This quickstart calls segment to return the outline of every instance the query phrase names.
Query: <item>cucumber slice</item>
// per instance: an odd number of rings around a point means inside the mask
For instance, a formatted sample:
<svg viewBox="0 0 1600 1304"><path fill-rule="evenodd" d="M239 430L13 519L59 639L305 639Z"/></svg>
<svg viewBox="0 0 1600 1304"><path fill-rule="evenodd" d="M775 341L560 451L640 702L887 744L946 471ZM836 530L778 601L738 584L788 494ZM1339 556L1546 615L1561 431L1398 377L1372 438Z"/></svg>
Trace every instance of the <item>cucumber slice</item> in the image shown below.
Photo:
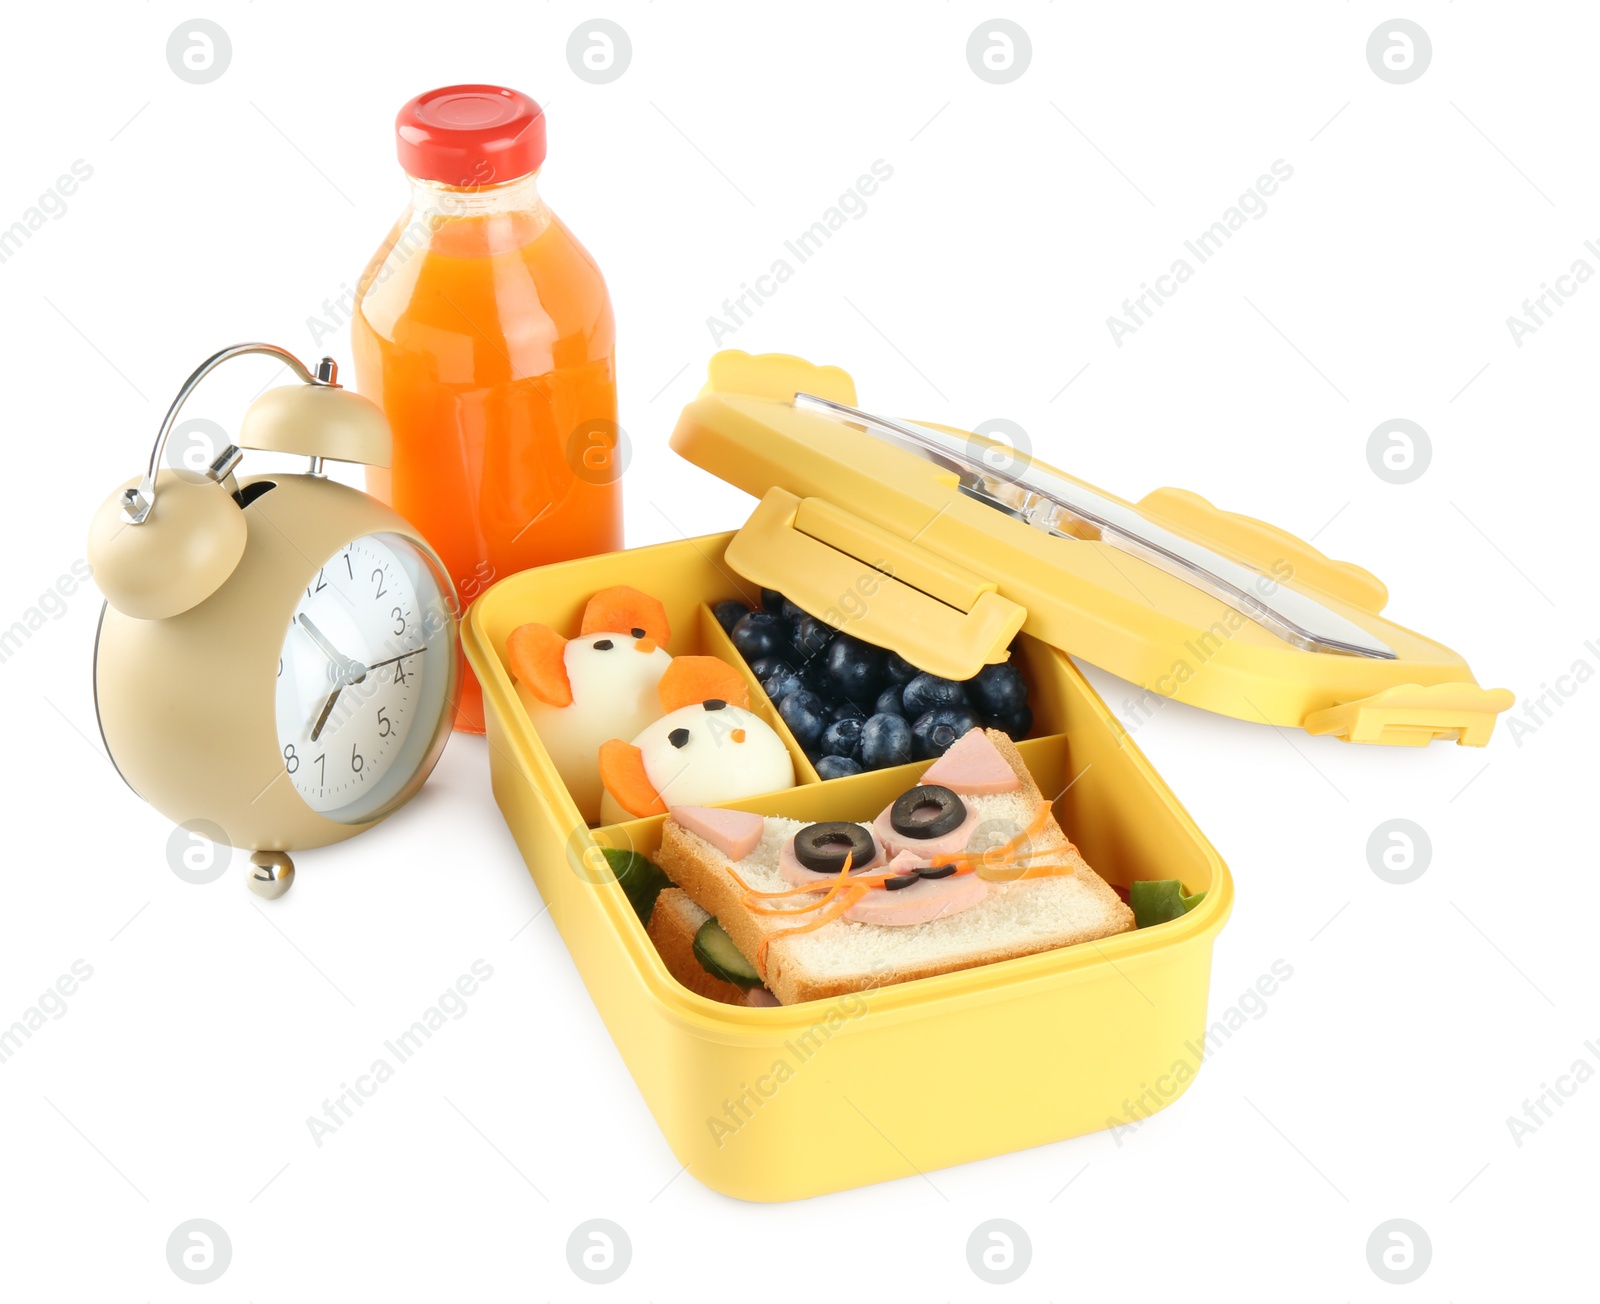
<svg viewBox="0 0 1600 1304"><path fill-rule="evenodd" d="M1129 885L1129 904L1135 916L1136 927L1142 928L1166 922L1180 917L1200 903L1204 896L1204 892L1188 896L1184 895L1180 880L1160 880L1135 881Z"/></svg>
<svg viewBox="0 0 1600 1304"><path fill-rule="evenodd" d="M762 979L733 943L716 919L712 917L697 930L693 945L693 954L709 974L747 990L762 985Z"/></svg>
<svg viewBox="0 0 1600 1304"><path fill-rule="evenodd" d="M607 847L602 849L606 861L629 900L642 924L648 924L656 899L662 889L671 885L670 881L661 869L642 854L633 851Z"/></svg>

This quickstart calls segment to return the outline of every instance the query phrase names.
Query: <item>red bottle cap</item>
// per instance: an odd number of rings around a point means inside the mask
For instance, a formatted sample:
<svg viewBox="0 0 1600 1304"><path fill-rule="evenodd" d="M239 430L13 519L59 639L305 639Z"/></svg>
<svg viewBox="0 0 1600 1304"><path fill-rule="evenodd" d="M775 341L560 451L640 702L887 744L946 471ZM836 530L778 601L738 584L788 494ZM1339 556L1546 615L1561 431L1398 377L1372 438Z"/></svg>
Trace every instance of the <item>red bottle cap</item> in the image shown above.
<svg viewBox="0 0 1600 1304"><path fill-rule="evenodd" d="M421 94L405 104L396 116L397 153L402 166L409 176L464 187L499 184L533 172L541 166L546 156L545 116L539 105L523 93L499 86L472 84L440 88Z"/></svg>

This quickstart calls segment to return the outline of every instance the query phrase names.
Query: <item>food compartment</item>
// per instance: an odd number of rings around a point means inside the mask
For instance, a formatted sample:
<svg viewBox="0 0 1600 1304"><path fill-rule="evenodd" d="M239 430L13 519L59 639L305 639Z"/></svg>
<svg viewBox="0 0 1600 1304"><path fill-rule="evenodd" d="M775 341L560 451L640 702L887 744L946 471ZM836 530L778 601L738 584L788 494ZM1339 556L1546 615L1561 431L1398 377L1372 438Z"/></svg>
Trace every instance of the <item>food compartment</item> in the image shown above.
<svg viewBox="0 0 1600 1304"><path fill-rule="evenodd" d="M747 687L750 711L772 729L788 754L798 783L817 782L819 778L802 748L731 645L708 607L702 602L674 600L676 593L663 597L655 593L666 607L672 635L664 647L673 657L712 656L730 666ZM487 633L500 672L511 687L519 721L538 743L539 769L566 790L537 724L529 715L517 693L506 646L514 629L531 621L548 626L566 639L575 639L585 605L593 593L558 584L549 609L541 602L531 603L523 609L508 608L488 624ZM594 593L612 585L597 582Z"/></svg>
<svg viewBox="0 0 1600 1304"><path fill-rule="evenodd" d="M875 585L859 579L850 599L816 616L775 590L760 589L760 605L753 608L744 595L715 602L712 609L734 655L739 657L824 779L896 764L896 752L907 761L933 759L973 728L994 728L1017 742L1034 732L1029 685L1009 647L999 646L996 659L965 679L949 680L877 640L893 633L871 622L876 603L889 601L879 586L893 581L869 567ZM916 621L916 607L905 618Z"/></svg>
<svg viewBox="0 0 1600 1304"><path fill-rule="evenodd" d="M1052 814L1092 868L1127 901L1129 885L1140 879L1176 879L1184 896L1209 892L1215 884L1210 862L1205 855L1167 855L1154 863L1140 854L1138 833L1116 817L1117 804L1094 775L1097 765L1090 759L1074 764L1073 749L1065 732L1024 740L1017 745L1027 769L1046 796L1052 799ZM920 781L922 773L935 763L930 760L842 778L721 805L726 808L809 823L844 820L870 825L879 812ZM601 849L639 855L656 862L666 816L653 816L595 829L592 838Z"/></svg>

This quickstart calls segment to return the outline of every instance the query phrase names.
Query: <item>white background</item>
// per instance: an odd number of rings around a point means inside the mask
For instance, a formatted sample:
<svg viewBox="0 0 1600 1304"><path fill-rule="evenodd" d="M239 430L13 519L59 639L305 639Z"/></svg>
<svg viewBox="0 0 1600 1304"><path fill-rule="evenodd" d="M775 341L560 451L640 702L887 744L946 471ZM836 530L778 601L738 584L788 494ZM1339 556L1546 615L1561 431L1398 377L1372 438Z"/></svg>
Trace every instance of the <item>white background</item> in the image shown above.
<svg viewBox="0 0 1600 1304"><path fill-rule="evenodd" d="M222 344L262 337L315 356L309 320L353 281L405 201L390 123L410 94L453 81L506 82L549 105L544 193L605 269L616 306L631 545L737 525L750 501L675 459L665 440L714 347L705 321L880 157L895 169L868 207L725 344L845 365L871 409L968 426L999 416L1021 423L1045 458L1128 498L1171 483L1288 528L1385 579L1394 617L1465 652L1480 681L1534 698L1580 660L1600 668L1593 574L1594 368L1600 288L1590 282L1518 348L1505 320L1600 237L1594 154L1596 14L1588 7L1417 3L1403 12L1432 36L1432 65L1408 86L1379 80L1364 51L1388 4L1098 7L1077 4L487 5L210 4L233 46L224 76L192 86L166 64L168 34L196 10L156 3L9 7L0 56L5 135L0 228L19 218L79 158L94 174L0 270L7 474L0 626L22 618L81 556L91 511L144 457L169 397L196 362ZM457 738L419 800L361 839L303 856L293 892L262 906L232 873L198 888L167 869L168 823L127 791L101 753L88 684L98 596L86 585L2 664L9 848L0 918L0 1026L82 958L94 974L0 1071L0 1295L8 1299L457 1299L1161 1298L1491 1300L1590 1294L1600 1080L1586 1083L1519 1147L1505 1121L1581 1058L1599 1068L1591 742L1600 690L1584 683L1519 744L1502 724L1488 750L1359 748L1165 706L1137 737L1237 875L1237 908L1215 947L1214 1016L1281 958L1294 976L1205 1067L1188 1096L1119 1143L1107 1133L794 1206L726 1200L679 1172L587 997L494 806L483 742ZM478 958L494 968L468 1009L319 1149L304 1122ZM1295 170L1268 206L1119 349L1105 320L1280 158ZM965 61L968 34L998 11L1031 34L1032 64L1009 85L980 81ZM567 1235L590 1216L625 1227L633 1264L614 1286L581 1283L566 1265ZM1031 1268L1003 1289L968 1271L967 1235L987 1218L1013 1219L1032 1239ZM568 34L597 13L625 26L633 61L610 85L585 84L566 63ZM227 1230L233 1262L215 1285L187 1286L167 1266L168 1234L197 1216ZM1393 887L1368 868L1367 836L1393 816L1427 829L1433 860L1419 881ZM1384 1284L1367 1265L1368 1234L1393 1217L1425 1228L1433 1263L1412 1286ZM1368 434L1395 416L1428 430L1433 463L1409 485L1386 484L1367 465ZM191 411L229 426L273 369L258 360L209 385ZM1094 672L1115 706L1132 688Z"/></svg>

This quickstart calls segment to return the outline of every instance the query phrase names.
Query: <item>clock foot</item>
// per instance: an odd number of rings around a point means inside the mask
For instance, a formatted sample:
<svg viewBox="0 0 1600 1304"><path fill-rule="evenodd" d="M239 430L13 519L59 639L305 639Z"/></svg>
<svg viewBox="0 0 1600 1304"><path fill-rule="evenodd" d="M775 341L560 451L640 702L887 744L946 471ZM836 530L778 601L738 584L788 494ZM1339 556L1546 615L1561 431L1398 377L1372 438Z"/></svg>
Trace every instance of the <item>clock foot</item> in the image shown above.
<svg viewBox="0 0 1600 1304"><path fill-rule="evenodd" d="M256 851L250 857L251 868L247 880L247 885L253 893L265 899L275 899L287 892L294 882L295 870L291 857L280 851Z"/></svg>

